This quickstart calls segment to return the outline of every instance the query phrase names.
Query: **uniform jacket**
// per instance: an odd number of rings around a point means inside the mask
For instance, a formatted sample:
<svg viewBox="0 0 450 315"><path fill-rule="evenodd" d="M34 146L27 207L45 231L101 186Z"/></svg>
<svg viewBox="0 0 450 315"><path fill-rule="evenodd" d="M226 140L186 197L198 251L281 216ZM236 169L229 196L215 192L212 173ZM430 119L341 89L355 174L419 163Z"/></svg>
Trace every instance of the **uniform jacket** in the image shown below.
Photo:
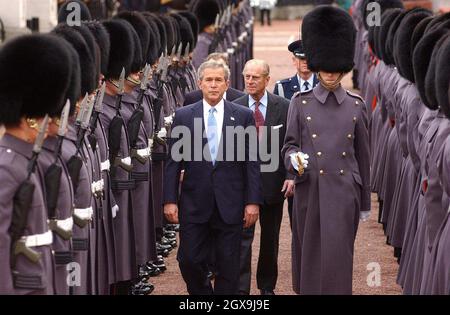
<svg viewBox="0 0 450 315"><path fill-rule="evenodd" d="M282 96L282 94L279 89L280 84L281 85L283 89L284 94L284 98L289 99L291 99L293 95L297 92L300 92L300 83L299 83L297 74L293 76L293 77L282 80L276 82L273 94ZM314 86L311 88L314 88L319 82L318 78L317 78L316 74L312 74L314 75Z"/></svg>

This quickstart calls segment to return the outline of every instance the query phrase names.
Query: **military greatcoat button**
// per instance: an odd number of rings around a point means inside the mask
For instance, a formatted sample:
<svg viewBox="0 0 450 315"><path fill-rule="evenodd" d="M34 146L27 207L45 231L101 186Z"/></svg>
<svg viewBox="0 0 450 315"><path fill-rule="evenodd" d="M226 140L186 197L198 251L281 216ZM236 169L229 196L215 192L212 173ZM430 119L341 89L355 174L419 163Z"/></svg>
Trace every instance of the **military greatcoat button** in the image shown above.
<svg viewBox="0 0 450 315"><path fill-rule="evenodd" d="M345 157L346 157L346 152L342 152L342 156Z"/></svg>
<svg viewBox="0 0 450 315"><path fill-rule="evenodd" d="M344 170L340 170L340 174L343 175L344 175Z"/></svg>
<svg viewBox="0 0 450 315"><path fill-rule="evenodd" d="M348 139L352 139L352 134L348 134L347 137Z"/></svg>
<svg viewBox="0 0 450 315"><path fill-rule="evenodd" d="M306 100L303 100L302 103L305 104L307 103Z"/></svg>
<svg viewBox="0 0 450 315"><path fill-rule="evenodd" d="M322 152L318 151L320 152L317 152L317 156L321 157L322 156Z"/></svg>
<svg viewBox="0 0 450 315"><path fill-rule="evenodd" d="M311 121L311 117L309 116L306 117L307 121Z"/></svg>
<svg viewBox="0 0 450 315"><path fill-rule="evenodd" d="M356 122L357 119L355 115L353 118L353 122Z"/></svg>
<svg viewBox="0 0 450 315"><path fill-rule="evenodd" d="M324 173L324 171L322 169L319 171L320 175L323 175Z"/></svg>
<svg viewBox="0 0 450 315"><path fill-rule="evenodd" d="M11 153L12 152L11 149L7 149L6 151L7 153Z"/></svg>
<svg viewBox="0 0 450 315"><path fill-rule="evenodd" d="M317 134L312 134L312 138L314 139L317 138Z"/></svg>

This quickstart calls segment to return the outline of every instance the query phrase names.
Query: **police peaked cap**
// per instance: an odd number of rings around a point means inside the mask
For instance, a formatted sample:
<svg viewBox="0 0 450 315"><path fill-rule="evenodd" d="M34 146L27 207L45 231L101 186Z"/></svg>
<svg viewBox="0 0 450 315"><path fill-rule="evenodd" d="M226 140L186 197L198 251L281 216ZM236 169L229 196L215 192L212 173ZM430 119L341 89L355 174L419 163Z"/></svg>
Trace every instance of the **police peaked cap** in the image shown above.
<svg viewBox="0 0 450 315"><path fill-rule="evenodd" d="M351 71L354 65L355 42L356 30L352 18L345 10L331 6L323 5L317 7L305 16L302 25L302 41L306 56L309 69L314 72L322 71L331 72L347 72Z"/></svg>
<svg viewBox="0 0 450 315"><path fill-rule="evenodd" d="M293 53L295 57L304 59L306 56L304 50L303 45L301 40L296 40L288 45L288 50Z"/></svg>

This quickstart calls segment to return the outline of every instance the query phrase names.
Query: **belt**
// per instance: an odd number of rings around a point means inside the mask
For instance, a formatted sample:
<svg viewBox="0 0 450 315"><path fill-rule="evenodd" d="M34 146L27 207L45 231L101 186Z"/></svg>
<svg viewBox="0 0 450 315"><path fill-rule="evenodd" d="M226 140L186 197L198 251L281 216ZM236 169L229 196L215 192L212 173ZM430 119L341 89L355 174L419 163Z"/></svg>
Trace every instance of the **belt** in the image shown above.
<svg viewBox="0 0 450 315"><path fill-rule="evenodd" d="M65 231L71 231L73 227L73 217L69 217L63 220L48 220L51 222L55 222L56 226L61 229Z"/></svg>
<svg viewBox="0 0 450 315"><path fill-rule="evenodd" d="M36 247L41 246L48 245L52 244L53 240L53 235L51 231L50 230L44 233L26 236L23 236L21 239L25 241L25 245L28 247Z"/></svg>
<svg viewBox="0 0 450 315"><path fill-rule="evenodd" d="M101 171L109 171L110 169L110 161L108 160L101 162Z"/></svg>
<svg viewBox="0 0 450 315"><path fill-rule="evenodd" d="M55 251L54 253L55 263L58 265L65 265L73 261L73 255L72 251Z"/></svg>
<svg viewBox="0 0 450 315"><path fill-rule="evenodd" d="M152 152L152 161L165 161L167 159L168 155L167 153L163 152Z"/></svg>
<svg viewBox="0 0 450 315"><path fill-rule="evenodd" d="M89 248L89 243L87 238L85 239L72 239L72 246L74 251L87 251Z"/></svg>
<svg viewBox="0 0 450 315"><path fill-rule="evenodd" d="M116 191L127 190L133 190L135 187L135 181L133 180L112 180L111 183L111 189Z"/></svg>
<svg viewBox="0 0 450 315"><path fill-rule="evenodd" d="M149 181L149 173L147 172L131 172L131 178L137 182Z"/></svg>

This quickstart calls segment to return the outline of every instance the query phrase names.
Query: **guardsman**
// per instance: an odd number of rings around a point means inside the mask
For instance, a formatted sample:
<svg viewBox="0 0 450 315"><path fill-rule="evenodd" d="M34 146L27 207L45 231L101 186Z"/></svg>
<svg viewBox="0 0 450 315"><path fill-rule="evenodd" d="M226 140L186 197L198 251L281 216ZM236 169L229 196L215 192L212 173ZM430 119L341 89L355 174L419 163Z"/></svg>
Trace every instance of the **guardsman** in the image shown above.
<svg viewBox="0 0 450 315"><path fill-rule="evenodd" d="M355 45L355 27L349 14L343 10L330 6L322 6L316 8L305 16L302 26L302 37L309 68L317 73L320 83L312 91L296 94L290 104L285 142L282 152L286 168L295 175L294 207L292 216L293 248L293 288L297 294L352 294L353 257L354 245L359 219L366 220L370 213L370 170L368 125L365 105L361 98L343 89L341 82L344 75L352 70Z"/></svg>
<svg viewBox="0 0 450 315"><path fill-rule="evenodd" d="M10 41L3 46L0 55L0 80L5 83L0 87L0 123L5 126L5 133L0 142L0 176L2 183L0 190L1 201L0 212L1 217L0 224L0 294L54 294L53 258L52 251L53 234L49 228L47 208L45 202L46 196L37 165L43 142L47 132L48 118L43 119L45 115L56 116L64 105L72 73L70 53L62 39L46 35L26 35ZM52 58L56 54L58 59Z"/></svg>
<svg viewBox="0 0 450 315"><path fill-rule="evenodd" d="M126 127L121 116L121 101L124 90L124 80L130 74L134 53L133 35L130 30L129 23L121 19L114 19L103 23L110 36L110 55L108 69L105 74L106 84L106 91L103 102L103 111L99 117L105 129L108 143L111 181L111 188L118 207L117 211L113 211L114 243L116 267L115 283L113 287L113 294L130 294L131 280L137 278L137 266L135 261L133 228L131 220L130 191L134 189L135 183L131 176L132 166Z"/></svg>

